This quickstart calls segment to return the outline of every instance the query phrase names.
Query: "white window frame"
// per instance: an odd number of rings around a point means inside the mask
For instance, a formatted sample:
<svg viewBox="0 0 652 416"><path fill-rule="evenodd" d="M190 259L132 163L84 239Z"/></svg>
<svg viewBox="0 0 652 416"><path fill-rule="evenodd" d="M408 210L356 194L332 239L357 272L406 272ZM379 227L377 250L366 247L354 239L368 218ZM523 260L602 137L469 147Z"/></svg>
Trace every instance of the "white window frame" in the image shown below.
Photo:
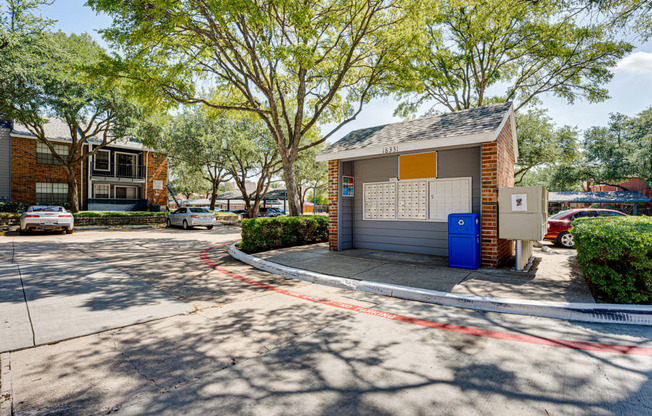
<svg viewBox="0 0 652 416"><path fill-rule="evenodd" d="M93 158L93 165L94 163L93 169L97 171L102 171L109 172L111 169L111 151L106 149L101 149L96 152L94 157ZM97 160L96 156L101 152L105 152L109 154L108 155L107 169L101 169L97 168Z"/></svg>
<svg viewBox="0 0 652 416"><path fill-rule="evenodd" d="M93 198L102 199L111 199L111 185L109 184L94 184L93 187ZM97 197L97 187L99 186L108 186L109 188L108 197L106 198L101 198Z"/></svg>
<svg viewBox="0 0 652 416"><path fill-rule="evenodd" d="M128 200L133 199L139 199L138 196L138 186L128 185L114 185L113 188L113 199L124 199ZM132 188L136 189L136 197L132 198L119 198L115 195L117 195L116 190L119 188Z"/></svg>

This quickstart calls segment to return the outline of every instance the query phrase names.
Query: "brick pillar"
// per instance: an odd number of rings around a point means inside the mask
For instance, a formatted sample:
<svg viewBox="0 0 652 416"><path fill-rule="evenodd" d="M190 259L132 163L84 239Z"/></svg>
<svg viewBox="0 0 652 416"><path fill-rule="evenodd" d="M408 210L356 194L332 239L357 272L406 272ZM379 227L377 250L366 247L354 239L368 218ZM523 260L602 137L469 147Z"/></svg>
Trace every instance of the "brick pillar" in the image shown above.
<svg viewBox="0 0 652 416"><path fill-rule="evenodd" d="M339 189L339 160L330 160L328 163L328 198L329 220L329 250L338 251L338 211Z"/></svg>
<svg viewBox="0 0 652 416"><path fill-rule="evenodd" d="M511 124L511 120L507 121L496 141L483 143L481 149L482 170L481 174L482 188L482 213L481 236L481 263L483 267L495 268L503 261L513 254L513 241L498 239L498 188L514 186L514 153Z"/></svg>

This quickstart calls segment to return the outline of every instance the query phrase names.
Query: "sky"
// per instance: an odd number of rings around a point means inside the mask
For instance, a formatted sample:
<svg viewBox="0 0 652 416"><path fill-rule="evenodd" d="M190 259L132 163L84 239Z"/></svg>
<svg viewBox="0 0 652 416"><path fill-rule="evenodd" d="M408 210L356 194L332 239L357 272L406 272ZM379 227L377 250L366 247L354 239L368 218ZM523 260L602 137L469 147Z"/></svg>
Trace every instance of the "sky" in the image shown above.
<svg viewBox="0 0 652 416"><path fill-rule="evenodd" d="M642 45L640 43L633 52L617 64L612 81L607 85L611 98L600 103L593 104L582 101L569 105L565 100L549 95L542 96L542 108L548 109L548 114L557 125L571 125L583 130L596 125L606 125L610 113L617 112L632 116L642 111L652 105L652 41ZM111 19L104 15L98 15L91 9L83 5L85 1L75 0L56 0L53 4L42 9L44 16L57 20L55 27L67 33L77 33L88 32L103 46L108 47L96 30L110 26ZM357 119L347 124L332 136L328 142L336 141L352 130L385 124L402 120L393 114L398 102L388 97L374 100L364 107ZM329 125L322 127L323 134L329 131Z"/></svg>

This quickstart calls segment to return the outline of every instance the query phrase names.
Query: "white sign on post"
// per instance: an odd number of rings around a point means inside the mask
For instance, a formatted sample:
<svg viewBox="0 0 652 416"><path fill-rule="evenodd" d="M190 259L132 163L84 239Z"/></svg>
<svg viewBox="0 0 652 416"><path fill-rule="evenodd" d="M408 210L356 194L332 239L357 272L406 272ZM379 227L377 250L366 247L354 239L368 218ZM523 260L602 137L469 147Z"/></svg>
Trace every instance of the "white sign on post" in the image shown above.
<svg viewBox="0 0 652 416"><path fill-rule="evenodd" d="M510 197L512 197L512 211L527 211L527 194L514 194Z"/></svg>

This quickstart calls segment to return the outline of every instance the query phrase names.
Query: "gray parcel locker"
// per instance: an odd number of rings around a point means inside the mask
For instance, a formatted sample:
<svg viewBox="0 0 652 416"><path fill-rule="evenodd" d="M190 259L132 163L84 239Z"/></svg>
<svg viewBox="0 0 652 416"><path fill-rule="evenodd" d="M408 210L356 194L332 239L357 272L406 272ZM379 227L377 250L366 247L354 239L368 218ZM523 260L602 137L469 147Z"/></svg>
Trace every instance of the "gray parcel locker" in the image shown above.
<svg viewBox="0 0 652 416"><path fill-rule="evenodd" d="M519 187L499 188L499 199L498 203L499 223L499 238L510 240L527 240L538 241L543 239L546 233L547 227L547 219L548 191L542 186L533 186L529 187Z"/></svg>

